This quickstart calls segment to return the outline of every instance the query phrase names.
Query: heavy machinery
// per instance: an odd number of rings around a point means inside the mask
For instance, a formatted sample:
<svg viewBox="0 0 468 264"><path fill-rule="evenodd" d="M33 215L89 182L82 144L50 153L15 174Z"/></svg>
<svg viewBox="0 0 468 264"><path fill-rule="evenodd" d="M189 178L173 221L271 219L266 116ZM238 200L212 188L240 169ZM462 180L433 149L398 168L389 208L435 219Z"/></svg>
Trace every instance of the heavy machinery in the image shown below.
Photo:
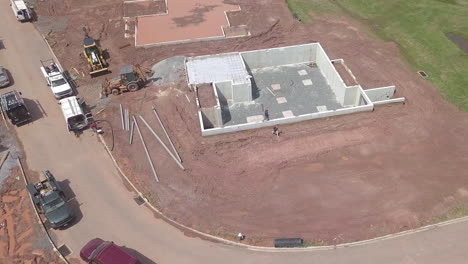
<svg viewBox="0 0 468 264"><path fill-rule="evenodd" d="M90 66L90 70L89 74L93 76L99 73L107 72L108 70L107 65L108 67L107 63L104 58L101 50L94 39L88 35L86 28L83 28L83 29L85 33L85 37L83 43L84 49L83 53L88 62L89 66Z"/></svg>
<svg viewBox="0 0 468 264"><path fill-rule="evenodd" d="M101 92L103 96L107 96L110 94L117 95L122 92L129 91L136 91L142 87L146 84L148 80L145 74L145 72L152 74L151 71L147 71L143 72L142 68L138 65L132 66L134 65L127 65L120 68L120 75L109 80L106 78L102 85L102 92Z"/></svg>

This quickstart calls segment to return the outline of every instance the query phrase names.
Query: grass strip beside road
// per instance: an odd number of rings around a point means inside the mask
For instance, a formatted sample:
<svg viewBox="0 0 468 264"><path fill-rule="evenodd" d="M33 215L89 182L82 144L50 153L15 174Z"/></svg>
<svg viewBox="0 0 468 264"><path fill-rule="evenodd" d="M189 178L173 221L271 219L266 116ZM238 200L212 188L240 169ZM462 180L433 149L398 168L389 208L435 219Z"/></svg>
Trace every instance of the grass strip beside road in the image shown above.
<svg viewBox="0 0 468 264"><path fill-rule="evenodd" d="M334 13L340 15L346 15L358 19L371 26L380 37L386 40L395 41L401 48L402 53L413 66L415 71L422 70L429 74L428 79L436 85L443 96L462 110L468 111L468 54L448 38L445 34L452 33L468 39L468 0L361 0L287 0L291 12L303 22L310 23L314 18L326 13Z"/></svg>

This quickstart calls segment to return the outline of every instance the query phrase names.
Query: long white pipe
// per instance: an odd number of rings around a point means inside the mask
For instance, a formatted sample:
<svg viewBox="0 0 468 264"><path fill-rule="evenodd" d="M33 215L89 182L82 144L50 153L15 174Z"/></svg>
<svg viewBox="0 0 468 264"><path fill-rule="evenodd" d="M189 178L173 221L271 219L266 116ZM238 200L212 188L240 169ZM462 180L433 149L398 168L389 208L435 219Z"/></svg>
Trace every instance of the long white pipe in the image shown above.
<svg viewBox="0 0 468 264"><path fill-rule="evenodd" d="M179 161L174 155L167 147L162 141L159 137L146 121L142 116L139 116L140 120L141 119L151 132L161 144L164 148L169 154L176 162L181 169L184 170L186 170L185 169ZM138 129L138 126L137 127Z"/></svg>
<svg viewBox="0 0 468 264"><path fill-rule="evenodd" d="M175 147L166 130L160 119L160 118L155 108L153 106L153 111L166 136L179 161L179 162L183 162L182 161Z"/></svg>
<svg viewBox="0 0 468 264"><path fill-rule="evenodd" d="M151 167L153 173L157 182L159 182L159 179L156 172L152 161L150 155L148 151L142 135L137 122L134 116L133 117L133 122L134 122L138 132L140 138L143 146L149 163Z"/></svg>

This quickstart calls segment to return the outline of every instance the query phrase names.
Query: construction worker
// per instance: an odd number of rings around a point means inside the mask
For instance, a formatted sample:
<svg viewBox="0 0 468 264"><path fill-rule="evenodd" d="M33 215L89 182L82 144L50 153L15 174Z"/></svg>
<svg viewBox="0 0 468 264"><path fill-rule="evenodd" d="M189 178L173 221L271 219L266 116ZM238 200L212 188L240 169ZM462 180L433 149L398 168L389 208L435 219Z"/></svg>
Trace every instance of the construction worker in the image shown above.
<svg viewBox="0 0 468 264"><path fill-rule="evenodd" d="M279 134L280 134L278 125L275 125L273 128L273 133L271 134L278 136L279 138Z"/></svg>
<svg viewBox="0 0 468 264"><path fill-rule="evenodd" d="M267 109L269 108L265 109L264 114L264 121L269 121L269 109Z"/></svg>

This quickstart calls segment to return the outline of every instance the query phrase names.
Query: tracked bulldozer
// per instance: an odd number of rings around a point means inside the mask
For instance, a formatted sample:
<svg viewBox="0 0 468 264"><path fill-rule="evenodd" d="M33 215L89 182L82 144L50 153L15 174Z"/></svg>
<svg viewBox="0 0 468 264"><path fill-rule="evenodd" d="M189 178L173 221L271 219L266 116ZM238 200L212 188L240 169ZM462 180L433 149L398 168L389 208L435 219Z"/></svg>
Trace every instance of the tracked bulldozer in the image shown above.
<svg viewBox="0 0 468 264"><path fill-rule="evenodd" d="M89 73L91 76L95 75L99 73L103 73L108 71L107 64L102 54L100 47L99 47L94 39L88 35L88 31L84 27L83 29L85 33L85 37L83 43L84 50L83 53L89 65L90 70Z"/></svg>
<svg viewBox="0 0 468 264"><path fill-rule="evenodd" d="M140 65L129 65L121 67L120 71L120 75L111 79L112 80L105 79L102 85L102 96L107 96L110 94L117 95L123 92L129 91L133 92L138 90L142 87L147 84L148 80L145 74L151 74L152 76L152 71L149 70L144 72Z"/></svg>

